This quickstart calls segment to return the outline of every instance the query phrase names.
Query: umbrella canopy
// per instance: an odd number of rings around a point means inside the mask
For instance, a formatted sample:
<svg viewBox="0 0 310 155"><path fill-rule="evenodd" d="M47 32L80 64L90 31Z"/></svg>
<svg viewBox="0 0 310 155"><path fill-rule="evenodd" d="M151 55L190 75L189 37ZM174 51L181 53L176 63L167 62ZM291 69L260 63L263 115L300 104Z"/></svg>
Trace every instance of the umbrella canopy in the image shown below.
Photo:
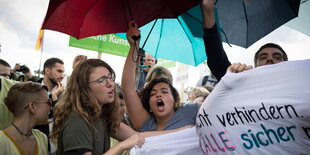
<svg viewBox="0 0 310 155"><path fill-rule="evenodd" d="M155 20L144 26L140 28L141 32L141 36L140 47L150 54L156 58L161 58L169 60L176 61L186 64L197 66L208 58L207 57L205 51L204 43L202 38L194 37L189 29L186 24L181 17L173 19L159 19ZM117 34L117 35L125 38L125 33ZM199 28L202 29L202 27Z"/></svg>
<svg viewBox="0 0 310 155"><path fill-rule="evenodd" d="M247 48L248 47L277 28L292 19L297 17L300 3L300 0L237 0L233 1L229 0L218 0L216 4L217 12L218 12L219 24L224 31L228 39L228 42L239 46ZM197 27L202 27L202 17L200 7L196 6L185 13L181 15L184 20L193 33L194 36L198 37L202 37L203 31ZM224 34L222 34L222 38L225 38Z"/></svg>
<svg viewBox="0 0 310 155"><path fill-rule="evenodd" d="M178 1L180 0L50 0L48 9L42 28L45 29L53 30L65 33L79 39L91 36L121 32L126 32L128 29L128 22L133 19L138 25L142 26L157 18L173 18L178 16L199 3L195 0Z"/></svg>
<svg viewBox="0 0 310 155"><path fill-rule="evenodd" d="M285 25L296 30L301 32L306 35L310 37L310 16L309 18L310 12L310 1L308 0L302 0L301 4L300 5L299 13L298 17L290 21L286 24Z"/></svg>

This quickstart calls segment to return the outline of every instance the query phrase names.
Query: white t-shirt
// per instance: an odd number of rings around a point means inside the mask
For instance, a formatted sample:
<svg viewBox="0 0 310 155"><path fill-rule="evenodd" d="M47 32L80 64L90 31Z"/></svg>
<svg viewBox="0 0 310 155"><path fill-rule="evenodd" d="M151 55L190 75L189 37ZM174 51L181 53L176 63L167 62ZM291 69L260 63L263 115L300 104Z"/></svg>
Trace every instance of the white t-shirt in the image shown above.
<svg viewBox="0 0 310 155"><path fill-rule="evenodd" d="M258 154L310 154L310 60L303 60L301 61L290 61L277 64L258 67L254 69L240 73L230 73L226 74L207 98L202 105L197 115L196 125L200 147L205 154Z"/></svg>

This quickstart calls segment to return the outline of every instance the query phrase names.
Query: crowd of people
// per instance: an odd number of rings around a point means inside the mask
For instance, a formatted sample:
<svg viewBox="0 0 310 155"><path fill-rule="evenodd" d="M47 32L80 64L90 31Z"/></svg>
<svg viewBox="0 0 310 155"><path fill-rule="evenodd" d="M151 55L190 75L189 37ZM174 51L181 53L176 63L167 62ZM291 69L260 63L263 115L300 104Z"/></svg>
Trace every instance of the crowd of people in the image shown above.
<svg viewBox="0 0 310 155"><path fill-rule="evenodd" d="M196 125L196 116L201 105L228 70L236 73L251 69L254 67L239 63L231 64L223 48L215 22L214 9L214 0L203 0L201 4L204 15L204 41L208 58L208 65L212 73L209 77L201 79L196 86L188 92L188 99L186 103L181 103L179 92L173 85L173 76L167 68L156 65L157 60L147 53L141 58L139 46L139 40L133 39L133 36L139 36L140 32L135 22L130 21L127 36L130 47L123 70L121 85L115 84L115 78L120 73L115 73L109 64L99 59L90 59L85 56L79 55L73 60L73 71L68 79L65 87L63 83L65 69L63 60L56 58L51 58L46 60L43 67L43 79L32 75L31 71L26 65L16 64L13 70L5 60L0 59L0 154L55 154L59 155L78 154L96 155L105 154L128 154L127 150L135 146L142 146L146 137L173 132L192 127ZM289 60L286 53L279 45L272 43L266 43L256 53L254 59L255 67L278 63Z"/></svg>

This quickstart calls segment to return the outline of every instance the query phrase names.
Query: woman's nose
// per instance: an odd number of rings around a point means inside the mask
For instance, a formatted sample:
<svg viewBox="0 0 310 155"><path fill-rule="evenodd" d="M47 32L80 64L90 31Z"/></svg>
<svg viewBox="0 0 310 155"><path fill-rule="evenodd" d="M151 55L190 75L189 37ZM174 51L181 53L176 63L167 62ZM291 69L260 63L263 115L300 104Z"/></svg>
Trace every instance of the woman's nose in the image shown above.
<svg viewBox="0 0 310 155"><path fill-rule="evenodd" d="M111 79L107 79L106 83L107 81L106 85L109 86L114 86L114 81Z"/></svg>

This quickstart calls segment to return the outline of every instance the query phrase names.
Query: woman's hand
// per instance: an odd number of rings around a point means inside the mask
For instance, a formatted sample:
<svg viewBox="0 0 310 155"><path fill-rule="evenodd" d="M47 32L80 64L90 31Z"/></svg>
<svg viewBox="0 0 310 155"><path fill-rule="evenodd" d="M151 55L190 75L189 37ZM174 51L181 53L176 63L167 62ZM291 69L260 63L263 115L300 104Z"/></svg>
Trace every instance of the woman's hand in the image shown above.
<svg viewBox="0 0 310 155"><path fill-rule="evenodd" d="M130 46L134 46L135 40L134 41L132 37L134 36L138 36L140 35L140 31L137 26L137 25L134 21L130 21L128 27L129 25L129 29L126 34L127 39L130 45ZM139 42L141 40L139 39L135 41Z"/></svg>
<svg viewBox="0 0 310 155"><path fill-rule="evenodd" d="M142 144L143 146L145 140L140 133L137 133L135 134L129 138L123 141L119 144L120 146L123 150L128 149L130 149L136 145L140 147L142 147Z"/></svg>

